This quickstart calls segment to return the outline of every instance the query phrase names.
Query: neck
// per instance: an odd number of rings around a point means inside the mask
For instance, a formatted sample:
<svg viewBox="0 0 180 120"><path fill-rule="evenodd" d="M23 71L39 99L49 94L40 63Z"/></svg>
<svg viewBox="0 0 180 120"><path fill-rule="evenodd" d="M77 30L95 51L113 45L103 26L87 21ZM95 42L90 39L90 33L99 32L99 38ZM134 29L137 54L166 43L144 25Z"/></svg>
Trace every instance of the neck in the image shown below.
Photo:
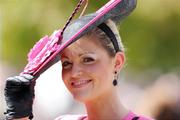
<svg viewBox="0 0 180 120"><path fill-rule="evenodd" d="M118 90L114 90L116 91L108 92L110 93L107 92L103 95L97 98L92 100L85 103L87 111L88 116L88 120L107 120L111 119L116 120L120 120L124 118L128 113L128 110L122 105L120 100L119 99ZM117 89L116 87L115 89Z"/></svg>

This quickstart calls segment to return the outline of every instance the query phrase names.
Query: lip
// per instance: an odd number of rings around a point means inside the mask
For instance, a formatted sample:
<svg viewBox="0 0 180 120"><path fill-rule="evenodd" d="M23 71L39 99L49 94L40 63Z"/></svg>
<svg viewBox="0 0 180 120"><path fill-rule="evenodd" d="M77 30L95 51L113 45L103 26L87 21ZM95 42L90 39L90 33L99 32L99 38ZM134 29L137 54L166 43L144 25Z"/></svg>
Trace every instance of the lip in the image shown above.
<svg viewBox="0 0 180 120"><path fill-rule="evenodd" d="M91 82L93 81L90 79L88 80L79 80L73 81L71 82L71 86L75 88L80 88L85 86Z"/></svg>

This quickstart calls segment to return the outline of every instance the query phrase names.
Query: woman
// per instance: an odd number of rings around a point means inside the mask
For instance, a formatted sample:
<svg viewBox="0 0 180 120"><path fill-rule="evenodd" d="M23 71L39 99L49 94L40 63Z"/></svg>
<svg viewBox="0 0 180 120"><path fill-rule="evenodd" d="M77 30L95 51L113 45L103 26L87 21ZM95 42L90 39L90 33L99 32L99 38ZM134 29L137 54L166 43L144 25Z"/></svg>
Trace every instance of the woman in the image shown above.
<svg viewBox="0 0 180 120"><path fill-rule="evenodd" d="M77 116L66 115L64 118L69 118L89 120L138 120L136 119L143 120L149 120L151 119L136 115L132 112L125 108L121 103L118 88L118 75L120 71L123 67L125 61L124 48L119 35L116 25L110 19L96 28L89 32L67 48L63 50L61 54L62 70L62 78L66 86L71 93L75 99L85 104L87 115ZM75 27L82 26L86 21L86 16L75 21L68 27L67 31L72 31ZM63 120L63 116L61 116L55 120Z"/></svg>
<svg viewBox="0 0 180 120"><path fill-rule="evenodd" d="M83 36L78 40L65 49L61 52L62 72L62 78L66 86L71 93L75 99L81 102L85 105L87 111L87 115L66 115L56 118L56 120L152 120L150 119L136 114L124 107L120 100L118 89L119 80L118 79L118 75L122 68L125 62L125 58L123 46L117 29L115 24L110 19L92 30ZM5 90L5 94L7 105L6 119L12 119L29 120L28 116L32 117L32 103L33 105L35 79L37 79L30 75L22 75L7 79ZM68 36L71 32L77 29L85 24L88 16L78 19L71 23L65 31L64 36Z"/></svg>

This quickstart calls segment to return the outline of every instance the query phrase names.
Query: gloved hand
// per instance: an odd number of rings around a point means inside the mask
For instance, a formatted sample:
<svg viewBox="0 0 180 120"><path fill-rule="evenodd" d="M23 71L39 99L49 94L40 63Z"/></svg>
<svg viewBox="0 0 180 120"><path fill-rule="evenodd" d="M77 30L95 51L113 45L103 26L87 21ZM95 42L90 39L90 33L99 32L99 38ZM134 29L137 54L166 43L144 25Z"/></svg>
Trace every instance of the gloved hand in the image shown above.
<svg viewBox="0 0 180 120"><path fill-rule="evenodd" d="M34 91L35 81L35 77L34 77L31 75L27 74L23 74L23 75L12 77L11 77L7 79L4 91L6 103L7 105L7 111L5 112L6 116L6 120L10 120L20 118L29 117L31 120L33 117L32 110L33 100L35 96Z"/></svg>

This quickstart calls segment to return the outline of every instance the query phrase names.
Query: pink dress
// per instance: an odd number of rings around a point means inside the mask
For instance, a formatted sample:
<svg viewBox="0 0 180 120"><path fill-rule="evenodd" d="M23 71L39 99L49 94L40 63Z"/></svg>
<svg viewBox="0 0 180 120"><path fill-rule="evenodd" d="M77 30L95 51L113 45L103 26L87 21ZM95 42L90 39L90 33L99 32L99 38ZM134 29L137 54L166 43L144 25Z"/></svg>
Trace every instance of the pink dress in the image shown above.
<svg viewBox="0 0 180 120"><path fill-rule="evenodd" d="M61 116L55 119L56 120L88 120L87 117L87 115L64 115L62 116ZM121 120L153 120L153 119L140 115L136 115L136 114L130 111L127 116L126 116Z"/></svg>
<svg viewBox="0 0 180 120"><path fill-rule="evenodd" d="M137 115L131 111L130 111L127 116L123 117L125 118L121 120L154 120L152 119L141 115Z"/></svg>

